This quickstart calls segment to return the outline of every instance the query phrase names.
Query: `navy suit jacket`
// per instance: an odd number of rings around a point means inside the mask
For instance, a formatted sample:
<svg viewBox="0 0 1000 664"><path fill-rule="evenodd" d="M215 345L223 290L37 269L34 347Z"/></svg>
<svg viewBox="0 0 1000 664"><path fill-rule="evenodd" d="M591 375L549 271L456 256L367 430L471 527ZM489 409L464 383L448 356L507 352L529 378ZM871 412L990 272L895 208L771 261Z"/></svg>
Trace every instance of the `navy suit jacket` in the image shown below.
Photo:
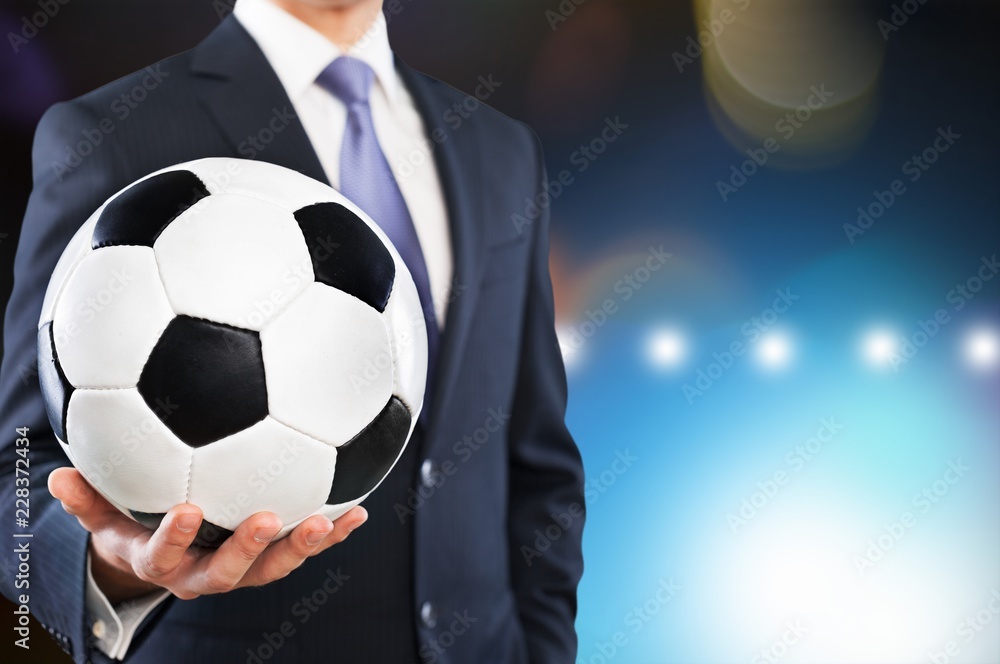
<svg viewBox="0 0 1000 664"><path fill-rule="evenodd" d="M565 426L566 381L553 325L553 303L547 265L547 214L519 226L512 221L541 190L545 177L539 145L529 128L483 106L458 125L445 113L465 95L400 63L396 65L423 115L429 135L437 129L433 155L444 185L453 244L455 279L429 411L394 471L366 502L370 520L345 542L310 560L286 578L270 585L185 601L171 598L145 621L128 653L126 662L516 662L569 663L575 658L576 587L582 573L583 477L580 455ZM34 369L36 328L46 283L71 235L107 197L143 175L176 163L208 156L253 158L276 163L325 182L325 174L279 81L256 44L234 18L227 18L198 47L48 110L38 125L33 153L34 182L15 262L15 284L5 319L5 355L0 375L1 495L5 523L13 524L15 427L31 427L31 570L29 594L32 613L78 662L108 660L94 646L85 610L85 565L88 534L49 495L44 485L51 470L68 464L47 423ZM5 545L6 563L0 570L0 587L9 599L27 591L15 587L16 561Z"/></svg>

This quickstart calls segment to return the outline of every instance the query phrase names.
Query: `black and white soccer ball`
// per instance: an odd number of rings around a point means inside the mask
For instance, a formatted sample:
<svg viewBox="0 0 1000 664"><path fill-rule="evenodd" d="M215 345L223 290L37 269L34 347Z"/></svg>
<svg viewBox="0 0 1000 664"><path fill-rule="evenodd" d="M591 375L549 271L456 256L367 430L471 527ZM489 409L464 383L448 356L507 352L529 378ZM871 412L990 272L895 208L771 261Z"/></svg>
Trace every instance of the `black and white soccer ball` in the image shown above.
<svg viewBox="0 0 1000 664"><path fill-rule="evenodd" d="M177 165L146 176L112 197L86 221L67 246L54 272L45 297L38 332L38 373L52 428L73 465L116 507L139 522L154 528L173 505L188 502L202 509L205 519L197 543L218 546L247 517L263 509L276 513L285 524L279 538L313 513L336 519L371 493L390 471L410 436L422 406L427 366L426 332L417 291L405 264L379 227L338 191L294 171L262 162L212 157Z"/></svg>

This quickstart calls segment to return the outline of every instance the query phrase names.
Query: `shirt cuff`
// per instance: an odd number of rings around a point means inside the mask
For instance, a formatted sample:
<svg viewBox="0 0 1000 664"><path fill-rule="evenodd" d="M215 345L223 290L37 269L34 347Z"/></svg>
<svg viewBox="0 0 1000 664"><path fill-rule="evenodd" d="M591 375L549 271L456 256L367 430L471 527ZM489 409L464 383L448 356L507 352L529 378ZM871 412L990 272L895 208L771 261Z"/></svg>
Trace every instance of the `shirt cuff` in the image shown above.
<svg viewBox="0 0 1000 664"><path fill-rule="evenodd" d="M96 584L92 574L91 555L87 554L86 606L89 625L97 648L112 659L123 660L137 629L150 612L166 599L170 593L166 590L145 595L138 598L119 603L115 609Z"/></svg>

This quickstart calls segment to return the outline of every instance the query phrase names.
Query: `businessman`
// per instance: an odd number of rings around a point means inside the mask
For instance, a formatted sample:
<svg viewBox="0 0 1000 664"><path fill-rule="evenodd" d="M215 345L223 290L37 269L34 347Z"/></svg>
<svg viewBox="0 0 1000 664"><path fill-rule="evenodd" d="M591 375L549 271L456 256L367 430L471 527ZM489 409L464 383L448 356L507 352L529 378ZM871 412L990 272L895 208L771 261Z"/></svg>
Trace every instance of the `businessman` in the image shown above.
<svg viewBox="0 0 1000 664"><path fill-rule="evenodd" d="M13 524L16 427L29 427L32 488L31 611L76 662L510 662L569 663L575 659L576 587L582 573L583 481L580 455L564 424L565 378L553 326L553 304L547 266L547 213L524 218L525 200L535 200L545 186L540 147L529 129L484 106L450 123L466 95L408 68L390 50L380 0L239 0L234 12L197 47L73 100L53 106L38 124L33 155L34 187L24 219L4 331L6 352L0 372L1 499ZM36 327L46 283L71 235L107 197L143 175L172 164L208 156L258 159L289 167L338 188L394 232L390 234L418 284L432 351L425 411L403 456L380 488L360 507L332 523L317 515L305 521L286 539L270 542L281 522L268 512L254 515L217 551L190 546L202 517L197 505L178 505L152 533L117 513L71 467L48 426L34 370ZM3 574L0 587L9 599L21 594L12 575ZM374 195L364 183L385 183Z"/></svg>

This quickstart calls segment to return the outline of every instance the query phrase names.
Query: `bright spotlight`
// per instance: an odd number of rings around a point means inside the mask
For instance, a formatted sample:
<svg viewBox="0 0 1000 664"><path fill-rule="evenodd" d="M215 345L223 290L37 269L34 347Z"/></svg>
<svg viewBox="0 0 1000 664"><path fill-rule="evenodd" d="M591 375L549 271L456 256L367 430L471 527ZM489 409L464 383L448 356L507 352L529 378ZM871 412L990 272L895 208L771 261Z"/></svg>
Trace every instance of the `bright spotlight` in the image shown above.
<svg viewBox="0 0 1000 664"><path fill-rule="evenodd" d="M779 332L771 332L757 342L756 357L763 366L769 369L779 369L785 367L791 359L792 345L787 335Z"/></svg>
<svg viewBox="0 0 1000 664"><path fill-rule="evenodd" d="M556 331L557 337L565 368L569 369L575 366L581 360L581 351L583 343L578 334L574 334L573 328L558 327Z"/></svg>
<svg viewBox="0 0 1000 664"><path fill-rule="evenodd" d="M897 341L893 334L889 331L885 329L876 329L869 332L865 337L863 345L864 354L869 363L876 366L884 366L888 364L896 352L897 348Z"/></svg>
<svg viewBox="0 0 1000 664"><path fill-rule="evenodd" d="M985 328L979 328L970 332L965 339L964 349L967 360L973 367L980 369L990 368L996 365L1000 359L1000 340L996 331Z"/></svg>
<svg viewBox="0 0 1000 664"><path fill-rule="evenodd" d="M676 366L682 361L685 349L683 337L675 330L669 329L661 329L653 332L647 342L647 357L654 367L665 368Z"/></svg>

